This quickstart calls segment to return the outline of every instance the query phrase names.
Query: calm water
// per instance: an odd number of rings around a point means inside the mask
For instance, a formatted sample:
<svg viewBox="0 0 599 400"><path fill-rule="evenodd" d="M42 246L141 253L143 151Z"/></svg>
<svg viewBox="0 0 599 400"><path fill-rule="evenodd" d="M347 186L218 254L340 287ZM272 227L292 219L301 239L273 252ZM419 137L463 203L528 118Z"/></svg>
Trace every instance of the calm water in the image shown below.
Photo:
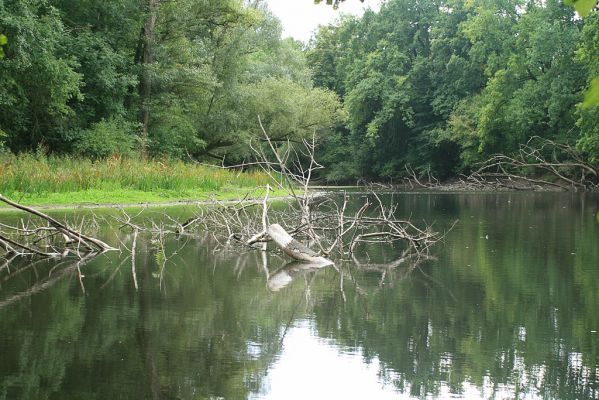
<svg viewBox="0 0 599 400"><path fill-rule="evenodd" d="M441 194L413 193L394 196L403 214L434 223L437 230L446 230L456 218L460 222L432 252L437 257L414 268L406 265L390 270L377 265L394 259L393 249L373 247L362 250L360 261L371 264L359 268L348 262L318 270L304 270L278 255L234 251L217 247L210 239L179 239L167 236L164 254L150 235L138 237L134 272L129 251L102 256L80 265L47 261L13 263L0 269L0 399L283 399L540 398L573 399L599 398L599 216L599 196L545 193ZM109 243L120 245L111 229L103 233ZM123 231L119 239L130 247L133 236Z"/></svg>

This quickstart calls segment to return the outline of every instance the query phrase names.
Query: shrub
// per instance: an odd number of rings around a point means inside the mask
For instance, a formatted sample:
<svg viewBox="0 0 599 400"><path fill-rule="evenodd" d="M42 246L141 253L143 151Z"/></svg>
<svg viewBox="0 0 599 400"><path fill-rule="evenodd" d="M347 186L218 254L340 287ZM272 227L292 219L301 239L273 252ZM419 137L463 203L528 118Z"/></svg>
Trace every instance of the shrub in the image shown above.
<svg viewBox="0 0 599 400"><path fill-rule="evenodd" d="M103 120L92 125L89 129L81 131L76 139L74 147L77 153L83 156L90 157L95 159L104 158L115 155L126 156L131 155L137 146L139 137L138 134L140 127L138 123L127 121L121 118L112 118L107 120Z"/></svg>

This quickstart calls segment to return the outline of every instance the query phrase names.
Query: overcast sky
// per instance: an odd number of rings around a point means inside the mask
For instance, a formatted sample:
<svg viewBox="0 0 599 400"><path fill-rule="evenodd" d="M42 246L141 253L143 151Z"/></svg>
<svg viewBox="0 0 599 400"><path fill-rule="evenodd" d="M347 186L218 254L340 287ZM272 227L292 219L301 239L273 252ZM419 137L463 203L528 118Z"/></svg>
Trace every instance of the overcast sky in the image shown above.
<svg viewBox="0 0 599 400"><path fill-rule="evenodd" d="M307 42L318 25L324 25L334 21L341 13L346 13L361 16L366 8L370 8L378 12L380 0L365 0L363 3L358 0L345 0L336 11L330 6L326 5L326 0L323 0L319 5L315 5L313 0L265 0L269 8L282 22L283 28L283 37L291 37L302 41Z"/></svg>

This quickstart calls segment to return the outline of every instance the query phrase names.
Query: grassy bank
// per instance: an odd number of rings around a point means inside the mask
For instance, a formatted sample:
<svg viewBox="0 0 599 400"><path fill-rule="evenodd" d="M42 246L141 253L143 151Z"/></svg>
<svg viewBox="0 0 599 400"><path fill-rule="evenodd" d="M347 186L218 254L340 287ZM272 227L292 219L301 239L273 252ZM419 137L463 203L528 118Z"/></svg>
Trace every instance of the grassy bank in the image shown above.
<svg viewBox="0 0 599 400"><path fill-rule="evenodd" d="M265 185L270 181L265 174L258 172L246 172L242 173L176 161L167 161L112 158L107 160L96 161L69 157L48 157L29 154L17 155L6 154L0 156L0 193L23 204L36 205L93 204L117 204L156 202L169 202L183 200L200 200L215 196L221 199L227 199L239 197L256 187ZM254 194L260 196L260 190Z"/></svg>

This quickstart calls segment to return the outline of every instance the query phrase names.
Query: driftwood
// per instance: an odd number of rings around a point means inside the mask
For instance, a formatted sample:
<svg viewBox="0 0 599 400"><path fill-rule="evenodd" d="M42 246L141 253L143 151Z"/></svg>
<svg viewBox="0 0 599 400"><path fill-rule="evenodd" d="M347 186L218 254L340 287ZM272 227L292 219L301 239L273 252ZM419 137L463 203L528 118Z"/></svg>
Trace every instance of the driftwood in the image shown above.
<svg viewBox="0 0 599 400"><path fill-rule="evenodd" d="M414 170L408 163L404 167L408 176L403 179L404 185L408 186L412 189L416 187L417 188L422 188L431 189L440 187L440 182L432 173L429 165L426 171L426 176L419 178L418 174Z"/></svg>
<svg viewBox="0 0 599 400"><path fill-rule="evenodd" d="M13 226L1 223L0 228L0 247L8 255L35 255L45 257L54 257L74 254L81 258L90 254L103 252L117 249L98 239L84 234L80 230L75 230L44 213L31 207L21 205L1 195L0 196L1 201L32 216L42 220L45 224L41 227L31 219L26 223L22 221L20 226Z"/></svg>
<svg viewBox="0 0 599 400"><path fill-rule="evenodd" d="M284 253L296 260L324 266L333 264L333 262L323 257L300 242L287 233L279 224L273 224L268 227L267 233L269 236Z"/></svg>
<svg viewBox="0 0 599 400"><path fill-rule="evenodd" d="M403 187L442 190L539 190L548 191L552 190L569 191L595 191L599 189L599 169L594 165L586 161L584 156L570 145L539 137L534 135L527 143L520 145L518 151L513 154L495 154L485 161L474 165L474 170L454 182L442 183L431 174L430 167L419 175L408 163L404 167L406 172L403 181Z"/></svg>

